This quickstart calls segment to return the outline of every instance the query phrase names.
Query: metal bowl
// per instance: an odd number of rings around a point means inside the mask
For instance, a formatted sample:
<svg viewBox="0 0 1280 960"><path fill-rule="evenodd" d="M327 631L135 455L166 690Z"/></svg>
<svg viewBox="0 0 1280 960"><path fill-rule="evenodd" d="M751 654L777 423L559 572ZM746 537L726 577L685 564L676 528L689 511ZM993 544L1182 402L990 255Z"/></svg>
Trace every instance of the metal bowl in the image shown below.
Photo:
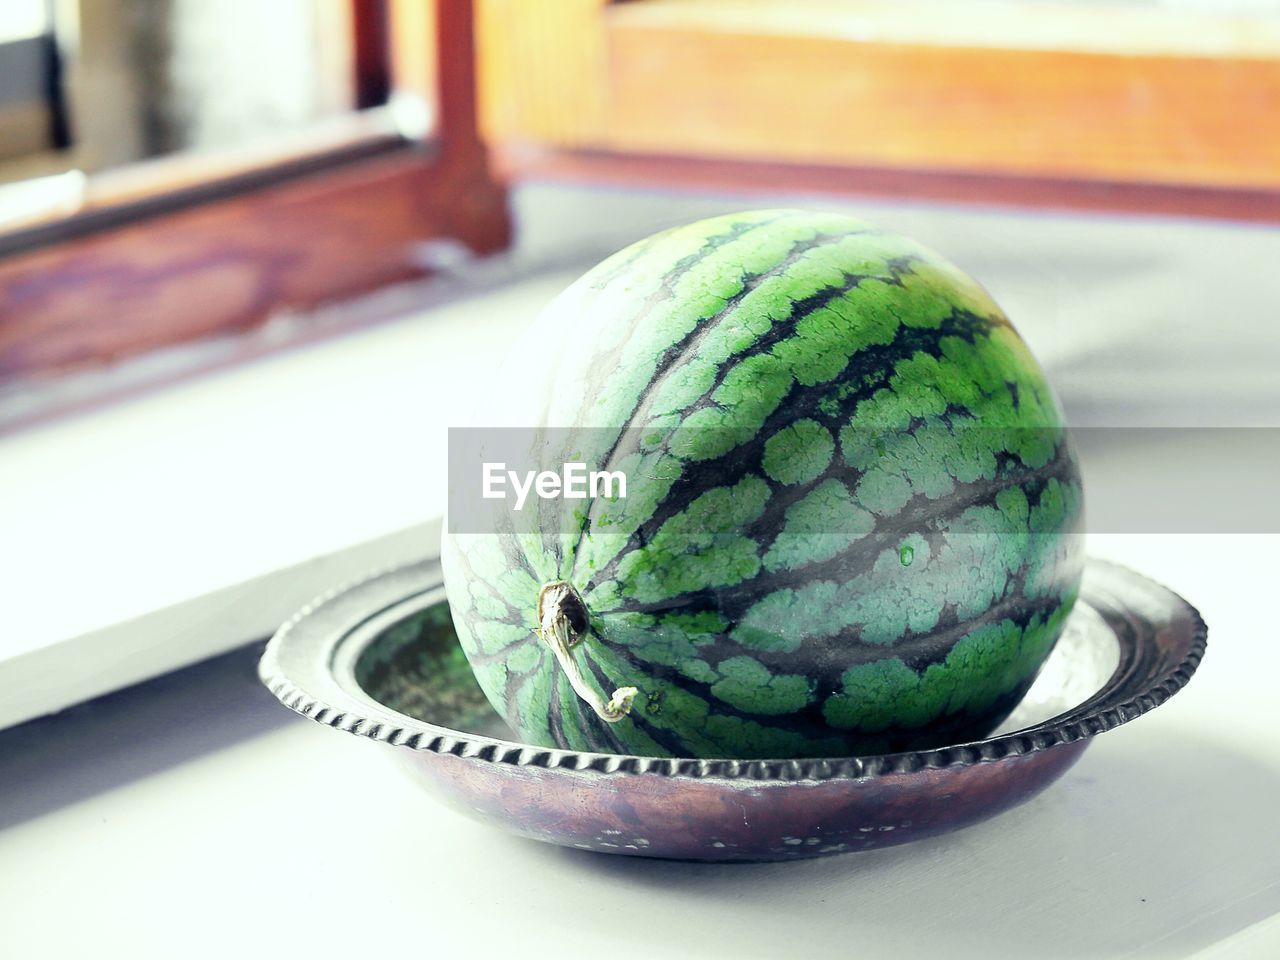
<svg viewBox="0 0 1280 960"><path fill-rule="evenodd" d="M1030 799L1076 762L1093 737L1161 705L1188 681L1205 651L1207 628L1195 609L1171 591L1127 569L1093 559L1087 566L1080 598L1062 637L1031 690L1003 726L987 739L904 753L834 759L768 760L667 759L561 751L519 744L483 697L452 631L438 564L432 560L392 570L327 594L296 615L272 639L260 663L260 678L287 707L326 725L395 745L430 793L465 814L530 838L585 849L629 855L702 860L768 860L813 857L909 842L987 819Z"/></svg>

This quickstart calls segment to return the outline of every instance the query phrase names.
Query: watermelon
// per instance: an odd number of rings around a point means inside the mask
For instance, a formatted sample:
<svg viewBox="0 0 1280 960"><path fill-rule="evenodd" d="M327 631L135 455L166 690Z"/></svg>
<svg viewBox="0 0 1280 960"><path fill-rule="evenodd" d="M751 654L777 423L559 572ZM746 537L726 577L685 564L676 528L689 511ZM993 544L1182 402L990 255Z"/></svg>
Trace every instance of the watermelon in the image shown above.
<svg viewBox="0 0 1280 960"><path fill-rule="evenodd" d="M747 758L844 756L974 739L990 731L1022 697L1057 640L1076 596L1082 565L1082 493L1078 467L1057 401L1023 341L984 289L950 262L915 241L842 215L770 209L708 219L650 237L601 262L551 303L503 380L513 394L505 421L528 426L530 449L625 473L629 487L581 499L532 497L522 510L495 503L492 526L464 533L447 524L442 549L448 597L460 642L487 697L522 740L543 746L653 756Z"/></svg>

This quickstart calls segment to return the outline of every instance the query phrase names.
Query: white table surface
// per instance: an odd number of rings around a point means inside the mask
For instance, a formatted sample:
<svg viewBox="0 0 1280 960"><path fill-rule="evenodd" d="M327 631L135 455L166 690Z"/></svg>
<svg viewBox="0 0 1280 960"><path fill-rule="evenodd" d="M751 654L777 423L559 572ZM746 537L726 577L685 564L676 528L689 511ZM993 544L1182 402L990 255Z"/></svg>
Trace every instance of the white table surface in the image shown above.
<svg viewBox="0 0 1280 960"><path fill-rule="evenodd" d="M1092 538L1092 552L1126 562L1184 592L1211 624L1209 657L1189 688L1155 712L1103 737L1061 782L1025 806L985 825L907 847L794 864L718 866L625 860L552 848L506 836L438 808L391 763L390 749L293 717L256 683L251 652L236 652L0 734L0 957L440 956L683 956L1280 957L1280 744L1274 680L1280 670L1273 610L1280 536L1110 534ZM443 504L443 473L436 468L446 417L487 370L496 345L566 280L555 272L515 288L222 372L0 442L0 581L6 585L6 631L0 638L0 726L190 662L261 634L306 598L381 556L422 553L423 526ZM1277 338L1251 344L1242 339L1280 290L1280 272L1252 270L1277 250L1277 232L1209 224L1064 218L1049 229L1033 216L880 207L859 211L935 243L983 278L1015 317L1075 411L1144 421L1154 386L1178 386L1164 410L1198 423L1214 396L1239 420L1273 398ZM656 224L756 202L659 203L638 197L585 200L576 222ZM62 687L43 689L51 661L29 659L51 645L63 651ZM1200 330L1199 348L1178 340Z"/></svg>
<svg viewBox="0 0 1280 960"><path fill-rule="evenodd" d="M1160 709L1100 738L1062 780L1030 803L993 821L912 845L809 862L721 866L633 860L564 850L504 835L437 806L392 762L392 748L323 727L279 708L252 677L252 657L241 652L0 735L0 957L477 956L822 957L1260 957L1280 955L1280 758L1273 678L1280 667L1269 610L1279 536L1097 537L1094 552L1130 563L1186 593L1211 625L1209 654L1191 685Z"/></svg>
<svg viewBox="0 0 1280 960"><path fill-rule="evenodd" d="M386 565L406 562L438 549L438 518L445 508L445 431L507 337L577 274L560 270L412 316L255 360L0 439L0 583L5 585L6 630L0 634L0 728L188 664L268 634L321 591Z"/></svg>

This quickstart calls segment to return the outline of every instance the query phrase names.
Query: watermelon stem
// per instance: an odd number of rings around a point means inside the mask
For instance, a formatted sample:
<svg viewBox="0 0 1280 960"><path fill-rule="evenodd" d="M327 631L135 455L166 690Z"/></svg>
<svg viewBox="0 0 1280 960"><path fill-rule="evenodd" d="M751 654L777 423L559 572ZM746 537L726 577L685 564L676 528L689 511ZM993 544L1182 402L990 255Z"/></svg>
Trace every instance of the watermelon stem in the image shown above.
<svg viewBox="0 0 1280 960"><path fill-rule="evenodd" d="M537 609L541 637L552 650L575 692L604 721L614 723L627 715L638 692L637 688L629 686L618 688L607 701L588 683L572 651L586 639L589 628L589 618L585 604L575 587L566 581L554 581L543 586L539 594Z"/></svg>

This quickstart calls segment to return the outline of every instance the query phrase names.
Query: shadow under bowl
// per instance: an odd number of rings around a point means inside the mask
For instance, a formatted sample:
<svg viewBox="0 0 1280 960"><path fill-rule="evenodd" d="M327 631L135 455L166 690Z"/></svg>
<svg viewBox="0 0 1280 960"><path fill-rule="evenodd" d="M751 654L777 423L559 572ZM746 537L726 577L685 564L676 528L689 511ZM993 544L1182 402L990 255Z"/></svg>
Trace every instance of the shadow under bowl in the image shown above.
<svg viewBox="0 0 1280 960"><path fill-rule="evenodd" d="M1187 682L1205 652L1206 624L1185 600L1143 576L1109 563L1090 559L1078 601L1061 638L1029 692L997 731L985 739L924 750L860 757L787 760L670 759L564 751L520 744L487 702L453 633L438 562L426 561L388 571L321 597L294 617L272 639L260 663L260 677L286 706L323 724L392 744L431 794L469 816L529 838L600 852L696 860L779 860L827 855L909 842L984 820L1024 802L1061 776L1080 756L1092 737L1159 706Z"/></svg>

